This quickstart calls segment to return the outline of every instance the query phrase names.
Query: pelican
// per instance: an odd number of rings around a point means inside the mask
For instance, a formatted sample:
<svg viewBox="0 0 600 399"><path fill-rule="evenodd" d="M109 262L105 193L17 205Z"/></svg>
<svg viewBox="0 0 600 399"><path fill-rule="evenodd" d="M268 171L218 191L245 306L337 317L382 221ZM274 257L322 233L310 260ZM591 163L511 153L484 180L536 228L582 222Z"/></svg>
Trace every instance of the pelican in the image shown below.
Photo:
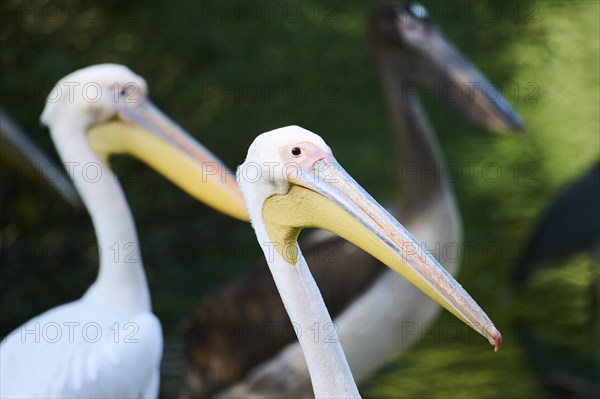
<svg viewBox="0 0 600 399"><path fill-rule="evenodd" d="M592 255L589 289L589 318L587 324L593 340L600 336L600 321L598 309L598 298L600 291L598 268L600 257L600 162L596 161L586 172L557 193L537 221L520 257L513 264L512 282L521 289L525 291L527 283L539 273L556 266L576 253L587 251ZM596 350L595 355L574 351L572 347L547 341L530 329L533 324L530 320L519 320L516 325L517 330L524 333L521 342L528 361L546 392L557 397L568 397L591 398L596 397L600 389L597 373L600 368L600 353ZM562 301L573 301L573 298L563 294Z"/></svg>
<svg viewBox="0 0 600 399"><path fill-rule="evenodd" d="M443 157L432 129L414 90L419 86L444 88L455 87L464 89L460 101L450 102L464 116L493 131L523 130L519 116L501 96L487 98L484 91L491 83L449 43L430 20L424 7L418 5L382 4L374 8L370 19L369 40L384 92L399 157L399 173L404 195L400 204L391 211L425 247L434 249L462 243L461 221L451 186L442 175ZM188 364L184 396L209 397L219 392L223 395L238 397L268 395L300 397L312 395L308 369L300 346L288 332L289 321L266 268L260 266L208 298L196 315L187 335L186 355ZM339 336L355 379L361 383L419 338L419 333L398 338L407 322L420 326L432 322L439 312L439 307L424 297L417 289L366 253L336 236L318 232L300 244L327 305L339 329ZM459 271L459 258L442 256L438 260L453 276ZM253 333L257 325L261 335L250 345L243 337ZM398 310L390 313L376 305L382 301Z"/></svg>
<svg viewBox="0 0 600 399"><path fill-rule="evenodd" d="M302 229L311 227L325 229L359 246L401 275L482 335L498 350L502 343L501 335L484 312L469 295L435 259L382 207L348 175L335 159L330 149L318 135L297 126L290 126L265 133L257 137L250 147L245 162L238 168L237 180L246 202L251 222L284 305L292 321L309 369L315 398L356 398L360 396L323 299L297 243L297 238ZM310 332L315 329L324 331L331 330L327 337L317 337ZM386 294L377 305L388 307ZM368 328L377 329L375 324ZM393 313L396 307L387 311Z"/></svg>
<svg viewBox="0 0 600 399"><path fill-rule="evenodd" d="M564 259L575 253L585 250L600 250L600 162L596 162L588 171L569 186L565 188L554 197L552 202L541 216L525 247L521 256L515 263L513 267L513 282L517 285L522 285L541 269L551 266L555 266L557 260Z"/></svg>
<svg viewBox="0 0 600 399"><path fill-rule="evenodd" d="M9 114L1 105L0 108L0 136L2 143L0 147L4 160L7 157L17 160L20 167L22 162L30 168L35 171L38 177L42 177L42 181L46 183L57 192L73 207L77 208L81 208L81 201L76 191L64 174L58 169L55 176L50 177L45 169L49 165L55 164L28 136L23 129Z"/></svg>
<svg viewBox="0 0 600 399"><path fill-rule="evenodd" d="M158 396L160 363L163 342L160 323L151 310L150 295L140 254L135 226L122 189L109 167L108 156L117 153L128 153L142 160L196 198L229 215L244 220L248 218L244 203L233 178L215 157L159 111L148 99L146 82L123 65L103 64L78 70L60 80L49 95L41 119L49 128L54 143L63 162L72 168L71 174L75 185L93 221L100 255L100 266L97 279L79 300L56 307L28 321L6 337L0 346L0 396L8 398L154 398Z"/></svg>

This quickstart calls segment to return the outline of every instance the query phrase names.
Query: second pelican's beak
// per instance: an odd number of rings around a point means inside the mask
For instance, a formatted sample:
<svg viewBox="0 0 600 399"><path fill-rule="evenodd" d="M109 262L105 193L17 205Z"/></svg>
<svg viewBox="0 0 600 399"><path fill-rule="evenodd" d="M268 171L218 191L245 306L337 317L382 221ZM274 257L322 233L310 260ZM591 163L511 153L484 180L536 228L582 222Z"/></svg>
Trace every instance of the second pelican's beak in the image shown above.
<svg viewBox="0 0 600 399"><path fill-rule="evenodd" d="M370 19L369 30L370 44L380 65L388 76L383 79L383 84L394 90L403 102L417 94L420 83L426 83L426 91L433 93L436 99L443 99L472 121L488 129L500 132L525 130L521 117L488 79L455 48L430 19L426 8L419 4L405 3L384 3L374 6Z"/></svg>
<svg viewBox="0 0 600 399"><path fill-rule="evenodd" d="M116 118L93 127L88 132L88 139L92 148L108 165L107 159L109 155L127 153L143 161L194 197L221 212L244 221L249 219L243 197L237 187L234 174L216 157L166 116L148 100L140 100L139 104L121 107Z"/></svg>
<svg viewBox="0 0 600 399"><path fill-rule="evenodd" d="M428 62L417 62L416 65L421 74L425 74L424 80L429 82L431 88L440 88L443 92L442 98L470 120L486 128L497 132L514 131L521 132L526 129L520 116L517 112L502 95L499 89L494 85L472 64L456 49L444 37L437 29L432 28L427 46L423 51Z"/></svg>
<svg viewBox="0 0 600 399"><path fill-rule="evenodd" d="M336 162L332 155L323 152L312 165L287 168L290 187L288 193L269 197L263 204L263 216L269 237L275 244L278 251L290 264L295 265L298 260L297 237L301 230L307 227L322 228L340 236L365 250L402 276L486 338L498 351L502 341L501 335L485 313L455 279L380 205Z"/></svg>

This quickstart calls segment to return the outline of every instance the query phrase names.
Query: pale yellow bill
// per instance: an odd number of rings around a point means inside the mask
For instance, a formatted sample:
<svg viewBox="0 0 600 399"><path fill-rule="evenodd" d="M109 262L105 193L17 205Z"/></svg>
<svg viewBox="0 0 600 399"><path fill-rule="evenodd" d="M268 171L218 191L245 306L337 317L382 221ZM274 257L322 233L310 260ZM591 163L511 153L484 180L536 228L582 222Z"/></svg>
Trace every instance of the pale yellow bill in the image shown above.
<svg viewBox="0 0 600 399"><path fill-rule="evenodd" d="M279 252L290 264L296 264L298 257L297 252L289 249L297 248L296 239L301 229L307 227L321 228L332 232L362 248L404 277L426 294L481 334L498 350L502 341L500 333L480 307L462 287L395 219L364 190L332 158L327 160L319 160L308 170L295 170L288 176L291 186L287 194L273 196L264 201L263 214L270 239L281 244L277 248L286 249Z"/></svg>
<svg viewBox="0 0 600 399"><path fill-rule="evenodd" d="M127 153L143 161L191 195L217 210L235 218L245 221L249 220L243 197L236 184L235 177L220 160L146 100L139 104L121 109L117 118L91 128L88 133L88 141L97 154L106 161L109 155Z"/></svg>

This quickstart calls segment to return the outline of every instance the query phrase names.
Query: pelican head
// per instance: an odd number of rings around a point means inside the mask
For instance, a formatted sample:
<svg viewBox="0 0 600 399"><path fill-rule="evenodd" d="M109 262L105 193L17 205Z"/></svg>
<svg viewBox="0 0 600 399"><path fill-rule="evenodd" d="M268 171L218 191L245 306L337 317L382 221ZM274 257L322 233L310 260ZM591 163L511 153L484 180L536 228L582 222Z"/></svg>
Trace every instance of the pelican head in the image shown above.
<svg viewBox="0 0 600 399"><path fill-rule="evenodd" d="M84 135L92 149L108 168L108 157L113 154L130 154L142 160L196 198L218 210L242 220L248 219L242 197L238 190L232 173L212 154L155 107L148 98L148 88L145 80L124 66L113 64L100 64L78 70L61 79L55 86L48 97L40 120L49 127L55 143L78 139L72 135Z"/></svg>
<svg viewBox="0 0 600 399"><path fill-rule="evenodd" d="M472 121L492 130L501 132L509 130L524 131L524 125L519 115L502 96L496 87L484 77L482 73L451 45L431 20L427 9L419 3L385 3L375 6L371 15L369 27L369 38L378 60L385 56L392 66L388 74L399 74L404 77L403 86L395 89L401 93L402 98L417 91L421 84L454 107Z"/></svg>
<svg viewBox="0 0 600 399"><path fill-rule="evenodd" d="M101 64L80 69L64 77L54 86L47 99L46 106L40 118L45 125L50 126L65 122L71 124L76 123L88 128L112 118L122 110L130 109L146 100L148 91L147 85L144 79L123 65L111 64ZM74 132L73 128L68 132Z"/></svg>
<svg viewBox="0 0 600 399"><path fill-rule="evenodd" d="M301 256L296 239L303 228L321 228L336 234L362 248L405 278L489 340L496 350L501 346L501 335L487 316L469 295L421 245L336 162L331 150L318 135L297 126L289 126L265 133L257 137L250 147L245 162L238 169L237 178L249 209L250 216L255 229L261 229L263 224L272 246L291 268L295 266Z"/></svg>

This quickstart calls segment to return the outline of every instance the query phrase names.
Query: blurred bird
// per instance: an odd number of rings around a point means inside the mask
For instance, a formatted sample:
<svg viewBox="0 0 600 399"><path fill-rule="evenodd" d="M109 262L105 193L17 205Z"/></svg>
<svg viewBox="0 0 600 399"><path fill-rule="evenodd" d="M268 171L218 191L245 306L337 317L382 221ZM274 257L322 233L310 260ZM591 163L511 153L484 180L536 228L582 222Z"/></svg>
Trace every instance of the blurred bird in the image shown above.
<svg viewBox="0 0 600 399"><path fill-rule="evenodd" d="M559 193L554 199L540 218L521 256L516 262L513 269L513 281L518 285L525 283L536 273L545 267L556 265L558 261L578 252L585 250L600 249L600 161L581 177Z"/></svg>
<svg viewBox="0 0 600 399"><path fill-rule="evenodd" d="M245 163L238 169L237 180L245 199L253 226L286 309L294 325L309 370L315 398L356 398L360 396L325 304L297 243L297 238L303 228L322 228L340 236L368 252L402 276L486 338L498 350L502 342L500 334L483 311L460 285L424 248L337 163L329 147L318 135L296 126L289 126L259 135L250 146ZM245 179L245 165L259 166L258 179ZM315 329L332 330L325 339L315 339L309 331ZM385 312L389 304L380 302L380 307ZM231 397L237 397L236 392L231 392ZM371 326L376 330L382 326Z"/></svg>
<svg viewBox="0 0 600 399"><path fill-rule="evenodd" d="M73 207L78 208L82 207L81 200L70 181L59 168L52 169L52 179L45 168L55 164L27 135L19 125L1 105L0 108L0 149L3 161L10 159L8 166L14 165L21 170L25 167L36 172L35 175L42 181L46 183L56 191ZM32 176L28 172L25 176Z"/></svg>
<svg viewBox="0 0 600 399"><path fill-rule="evenodd" d="M589 287L589 298L590 308L589 327L592 343L600 337L600 320L598 316L598 306L599 282L598 267L600 259L600 162L596 162L585 174L558 193L539 219L522 254L514 264L512 278L515 285L522 287L533 277L547 268L559 265L561 260L582 251L592 251L593 256L591 280ZM527 328L527 324L519 320L517 326L522 338L521 343L532 367L549 398L597 398L600 391L600 382L597 375L600 370L600 353L597 347L589 358L567 345L550 342Z"/></svg>
<svg viewBox="0 0 600 399"><path fill-rule="evenodd" d="M442 97L472 121L493 130L523 130L519 116L500 95L490 98L483 91L491 86L490 82L451 45L431 22L424 7L416 4L383 4L375 7L370 18L369 40L378 68L401 161L399 165L404 194L400 208L391 211L427 249L440 248L439 256L448 245L460 245L462 241L461 223L451 189L442 175L443 160L433 131L417 98L419 85L440 90L457 87L461 95L452 98ZM312 395L308 369L298 342L287 345L295 339L291 324L266 268L261 265L207 299L194 318L188 331L186 353L188 365L184 397L209 397L219 392L224 396L285 396L300 397ZM300 245L331 314L336 317L335 324L355 379L361 382L418 339L418 334L400 337L407 322L419 325L433 321L440 307L427 299L410 283L383 267L367 253L338 237L318 232ZM439 257L438 261L453 275L458 271L458 257ZM382 302L397 311L387 312L379 307Z"/></svg>
<svg viewBox="0 0 600 399"><path fill-rule="evenodd" d="M243 199L232 177L225 173L207 174L206 165L211 165L210 171L226 172L220 161L153 106L148 99L146 82L124 66L104 63L75 71L58 82L47 101L41 119L50 129L51 136L63 162L73 167L72 178L92 219L99 245L100 265L98 277L81 299L54 308L30 320L9 334L0 345L0 398L154 398L158 396L160 361L163 341L160 323L152 313L149 291L139 251L137 235L131 213L118 180L109 167L108 156L117 153L128 153L142 160L196 198L227 214L244 220L248 218Z"/></svg>

